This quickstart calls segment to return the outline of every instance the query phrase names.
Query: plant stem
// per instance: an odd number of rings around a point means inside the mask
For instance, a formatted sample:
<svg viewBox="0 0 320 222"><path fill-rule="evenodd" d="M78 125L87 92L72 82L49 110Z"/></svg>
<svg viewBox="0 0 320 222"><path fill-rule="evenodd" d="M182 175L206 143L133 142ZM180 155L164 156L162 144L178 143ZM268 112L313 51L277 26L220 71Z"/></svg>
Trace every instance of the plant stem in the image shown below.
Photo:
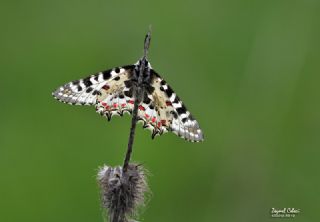
<svg viewBox="0 0 320 222"><path fill-rule="evenodd" d="M130 131L128 145L126 156L124 162L123 168L123 172L126 172L128 167L128 165L130 161L132 150L134 140L136 125L137 121L137 117L139 102L137 99L135 99L134 106L132 114L132 118Z"/></svg>
<svg viewBox="0 0 320 222"><path fill-rule="evenodd" d="M134 94L133 92L134 100L134 107L132 113L132 118L130 131L128 145L126 156L124 162L123 168L123 172L126 172L130 161L134 139L137 120L138 120L137 113L138 115L138 108L141 101L141 97L142 99L144 94L143 79L143 75L145 71L146 66L145 66L147 59L148 50L150 45L151 35L151 27L149 27L149 31L146 36L145 38L144 45L144 54L142 58L141 60L140 58L140 65L139 70L138 81L137 85L134 89ZM147 73L148 71L147 75L150 75L150 71L148 68Z"/></svg>

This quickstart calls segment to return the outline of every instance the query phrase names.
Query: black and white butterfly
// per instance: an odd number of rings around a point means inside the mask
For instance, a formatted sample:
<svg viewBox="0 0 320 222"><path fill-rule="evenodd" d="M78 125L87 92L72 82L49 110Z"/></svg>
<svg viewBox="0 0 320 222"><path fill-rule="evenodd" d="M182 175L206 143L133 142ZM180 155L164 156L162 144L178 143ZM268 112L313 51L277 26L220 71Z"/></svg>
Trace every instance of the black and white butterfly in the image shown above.
<svg viewBox="0 0 320 222"><path fill-rule="evenodd" d="M192 116L183 103L172 89L160 75L154 71L145 56L135 64L123 66L100 72L79 80L73 81L62 86L53 92L53 96L58 100L65 103L75 105L92 105L96 107L96 111L110 120L113 115L118 115L122 116L125 112L131 114L134 107L135 99L138 98L136 94L136 88L144 88L140 96L137 116L139 121L143 121L143 127L152 130L152 139L157 135L161 135L166 132L170 131L187 140L193 142L198 142L203 140L203 134L198 123ZM139 84L139 79L142 80Z"/></svg>

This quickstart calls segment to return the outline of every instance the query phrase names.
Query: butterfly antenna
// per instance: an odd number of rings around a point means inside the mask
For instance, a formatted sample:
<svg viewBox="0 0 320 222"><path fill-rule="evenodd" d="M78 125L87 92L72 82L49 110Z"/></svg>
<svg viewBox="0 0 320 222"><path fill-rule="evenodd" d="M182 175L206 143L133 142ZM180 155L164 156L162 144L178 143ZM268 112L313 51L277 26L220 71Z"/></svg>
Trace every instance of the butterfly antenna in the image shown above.
<svg viewBox="0 0 320 222"><path fill-rule="evenodd" d="M151 24L149 27L149 30L145 38L144 45L144 55L145 59L147 57L150 44L151 38Z"/></svg>

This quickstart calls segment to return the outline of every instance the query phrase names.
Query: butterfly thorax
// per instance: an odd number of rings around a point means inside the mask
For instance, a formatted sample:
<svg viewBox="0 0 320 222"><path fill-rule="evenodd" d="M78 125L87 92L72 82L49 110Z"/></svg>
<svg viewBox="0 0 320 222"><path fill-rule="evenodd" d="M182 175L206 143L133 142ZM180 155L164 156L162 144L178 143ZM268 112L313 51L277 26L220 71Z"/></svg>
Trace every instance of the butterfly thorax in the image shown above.
<svg viewBox="0 0 320 222"><path fill-rule="evenodd" d="M140 103L149 95L151 95L154 90L154 89L151 85L151 79L152 81L151 74L151 66L145 56L144 56L136 63L134 68L133 71L131 80L126 81L131 81L130 85L131 85L134 98Z"/></svg>

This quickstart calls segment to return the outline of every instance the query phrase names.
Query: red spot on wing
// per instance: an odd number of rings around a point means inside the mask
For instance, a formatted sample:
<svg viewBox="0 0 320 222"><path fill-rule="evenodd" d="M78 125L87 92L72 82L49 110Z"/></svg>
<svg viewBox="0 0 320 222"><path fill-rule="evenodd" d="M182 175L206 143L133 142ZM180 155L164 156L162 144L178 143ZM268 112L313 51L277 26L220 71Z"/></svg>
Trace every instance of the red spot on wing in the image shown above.
<svg viewBox="0 0 320 222"><path fill-rule="evenodd" d="M105 85L102 87L105 91L106 90L110 89L109 85Z"/></svg>
<svg viewBox="0 0 320 222"><path fill-rule="evenodd" d="M145 114L145 117L147 118L151 117L147 114Z"/></svg>
<svg viewBox="0 0 320 222"><path fill-rule="evenodd" d="M161 122L157 122L159 123L157 125L159 129L161 126Z"/></svg>
<svg viewBox="0 0 320 222"><path fill-rule="evenodd" d="M120 105L122 106L120 107L125 107L127 105L124 103Z"/></svg>
<svg viewBox="0 0 320 222"><path fill-rule="evenodd" d="M134 101L133 100L129 100L128 103L133 104L134 104Z"/></svg>
<svg viewBox="0 0 320 222"><path fill-rule="evenodd" d="M105 107L105 109L109 109L111 107L106 104L108 103L102 102L101 102L101 105Z"/></svg>
<svg viewBox="0 0 320 222"><path fill-rule="evenodd" d="M141 105L139 105L139 110L145 111L145 108Z"/></svg>
<svg viewBox="0 0 320 222"><path fill-rule="evenodd" d="M156 117L152 117L151 121L154 123L156 121Z"/></svg>
<svg viewBox="0 0 320 222"><path fill-rule="evenodd" d="M117 108L118 104L116 103L114 103L113 106L115 108Z"/></svg>
<svg viewBox="0 0 320 222"><path fill-rule="evenodd" d="M172 106L172 103L170 101L166 101L166 105L168 106Z"/></svg>
<svg viewBox="0 0 320 222"><path fill-rule="evenodd" d="M164 125L166 125L166 120L161 120L161 124Z"/></svg>

